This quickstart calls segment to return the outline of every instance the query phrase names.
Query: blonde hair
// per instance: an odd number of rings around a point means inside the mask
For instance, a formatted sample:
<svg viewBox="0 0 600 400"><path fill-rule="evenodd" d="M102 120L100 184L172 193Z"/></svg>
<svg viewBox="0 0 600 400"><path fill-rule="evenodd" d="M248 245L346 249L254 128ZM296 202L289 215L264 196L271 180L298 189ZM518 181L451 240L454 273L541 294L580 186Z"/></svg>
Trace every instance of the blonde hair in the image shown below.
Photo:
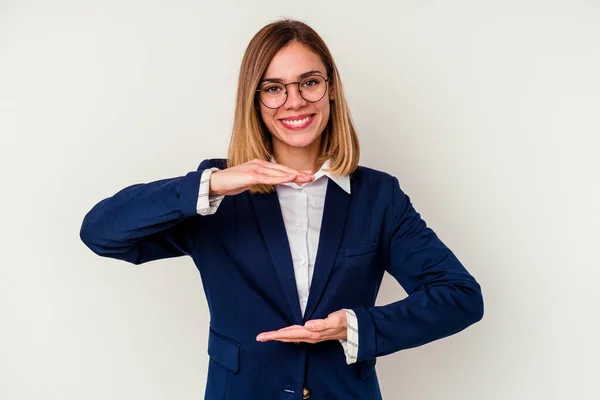
<svg viewBox="0 0 600 400"><path fill-rule="evenodd" d="M330 172L335 175L347 175L353 172L358 166L360 151L357 135L344 94L339 73L328 48L320 36L311 27L299 21L287 19L274 22L263 27L251 40L245 52L240 69L233 129L229 147L227 165L231 167L243 164L254 159L270 160L273 154L271 134L260 116L256 90L272 59L278 51L293 42L301 43L320 57L326 68L334 99L331 103L331 108L329 120L322 134L319 162L330 159ZM249 191L255 193L267 193L273 190L273 185L254 185Z"/></svg>

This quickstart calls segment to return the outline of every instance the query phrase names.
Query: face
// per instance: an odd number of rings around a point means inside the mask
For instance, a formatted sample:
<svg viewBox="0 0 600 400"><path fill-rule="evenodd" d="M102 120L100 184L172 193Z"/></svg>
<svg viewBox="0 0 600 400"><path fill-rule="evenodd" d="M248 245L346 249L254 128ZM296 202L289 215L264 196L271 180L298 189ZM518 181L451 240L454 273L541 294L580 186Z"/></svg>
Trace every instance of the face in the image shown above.
<svg viewBox="0 0 600 400"><path fill-rule="evenodd" d="M301 149L312 154L318 153L322 133L328 122L330 113L330 87L321 99L315 102L308 102L300 95L297 84L287 85L287 99L283 105L276 109L272 109L259 102L261 117L272 135L273 143L273 149L276 154ZM328 79L325 67L319 56L302 45L296 42L292 43L281 49L273 58L264 75L263 80L280 80L283 84L301 81L304 73L312 71ZM307 90L311 83L307 82Z"/></svg>

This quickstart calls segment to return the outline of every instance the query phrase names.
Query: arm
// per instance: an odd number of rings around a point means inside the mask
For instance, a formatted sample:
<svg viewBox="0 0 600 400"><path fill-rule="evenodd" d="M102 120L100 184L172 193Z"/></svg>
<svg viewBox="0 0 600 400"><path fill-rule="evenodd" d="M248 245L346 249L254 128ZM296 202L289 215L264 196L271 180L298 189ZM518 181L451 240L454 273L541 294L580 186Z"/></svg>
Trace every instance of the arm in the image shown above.
<svg viewBox="0 0 600 400"><path fill-rule="evenodd" d="M228 169L225 160L203 160L197 171L191 172L185 176L129 186L99 203L85 216L80 233L81 240L98 255L122 260L137 264L153 260L190 254L194 248L193 230L202 229L203 218L188 218L198 214L203 215L214 214L224 196L238 194L257 184L268 184L273 185L285 182L305 183L312 180L314 176L283 166L261 160L254 160Z"/></svg>
<svg viewBox="0 0 600 400"><path fill-rule="evenodd" d="M81 240L93 251L99 255L139 264L153 260L190 254L194 246L189 226L190 216L197 215L198 197L201 177L210 162L205 160L196 171L190 172L184 176L129 186L110 197L101 201L85 216L80 232Z"/></svg>
<svg viewBox="0 0 600 400"><path fill-rule="evenodd" d="M455 256L426 224L413 207L408 196L401 191L397 178L393 178L391 209L387 220L389 231L389 261L387 270L399 282L409 295L403 300L384 306L362 307L354 309L360 329L358 358L357 362L385 355L404 349L415 347L456 333L481 319L483 315L483 300L480 287Z"/></svg>

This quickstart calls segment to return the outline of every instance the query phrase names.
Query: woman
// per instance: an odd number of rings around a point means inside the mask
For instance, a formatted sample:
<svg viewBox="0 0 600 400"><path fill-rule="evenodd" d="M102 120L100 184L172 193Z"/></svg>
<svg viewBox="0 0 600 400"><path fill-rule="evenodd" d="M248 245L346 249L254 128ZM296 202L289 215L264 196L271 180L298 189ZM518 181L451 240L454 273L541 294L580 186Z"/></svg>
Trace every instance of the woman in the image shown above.
<svg viewBox="0 0 600 400"><path fill-rule="evenodd" d="M138 264L157 259L190 255L200 272L211 315L208 348L210 359L205 399L381 399L375 368L376 357L420 345L456 333L483 317L481 287L419 216L393 176L358 165L359 146L335 63L323 40L309 26L291 19L268 24L253 37L246 51L240 71L234 126L227 160L211 158L184 176L131 186L100 202L85 216L80 238L97 254ZM384 271L393 275L410 296L387 306L374 306Z"/></svg>

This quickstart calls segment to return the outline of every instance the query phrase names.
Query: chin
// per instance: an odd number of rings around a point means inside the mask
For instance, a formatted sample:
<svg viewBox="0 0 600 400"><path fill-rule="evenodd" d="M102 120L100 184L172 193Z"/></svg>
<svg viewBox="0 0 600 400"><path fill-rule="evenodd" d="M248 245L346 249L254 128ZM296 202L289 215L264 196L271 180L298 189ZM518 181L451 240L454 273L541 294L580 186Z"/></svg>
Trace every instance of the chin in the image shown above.
<svg viewBox="0 0 600 400"><path fill-rule="evenodd" d="M302 133L291 134L287 132L280 132L277 136L277 140L283 144L290 147L301 148L306 148L319 142L320 135L315 135L311 133L301 134Z"/></svg>

